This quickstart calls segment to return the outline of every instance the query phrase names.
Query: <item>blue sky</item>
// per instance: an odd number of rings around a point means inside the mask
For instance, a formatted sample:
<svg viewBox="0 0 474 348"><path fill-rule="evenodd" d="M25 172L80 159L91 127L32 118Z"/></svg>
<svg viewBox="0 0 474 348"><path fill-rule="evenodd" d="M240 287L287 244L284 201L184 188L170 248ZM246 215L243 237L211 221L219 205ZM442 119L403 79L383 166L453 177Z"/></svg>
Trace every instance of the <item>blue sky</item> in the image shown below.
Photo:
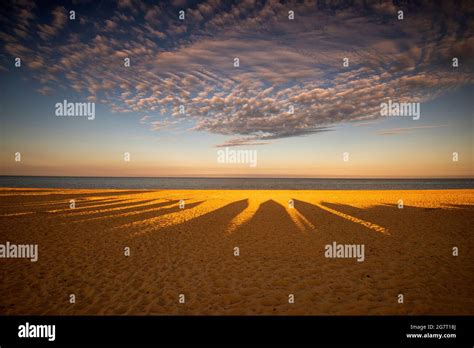
<svg viewBox="0 0 474 348"><path fill-rule="evenodd" d="M436 6L430 3L398 7L390 1L370 2L366 4L299 2L258 1L226 2L215 0L203 2L176 1L159 3L120 0L116 2L53 2L46 4L22 1L8 4L2 18L0 59L3 174L16 175L194 176L420 177L473 177L473 60L472 5L467 2ZM258 151L258 167L217 164L216 151L222 147ZM63 101L96 103L96 119L56 117L54 105ZM420 103L421 115L419 121L408 117L380 117L380 104L390 99L395 102ZM124 164L123 152L130 152L132 160ZM342 152L350 153L350 162L342 162ZM22 57L22 67L14 67L15 57ZM14 162L15 152L22 152L22 162ZM452 162L452 152L459 152L459 162ZM452 67L452 57L459 58L459 67ZM399 9L404 11L404 20L397 19ZM124 67L124 58L130 58L131 67ZM295 20L288 19L289 11L294 11ZM69 19L71 9L75 11L76 19ZM343 58L349 58L349 66L343 66ZM185 108L184 115L178 112L180 104ZM182 9L186 19L178 19ZM239 67L234 66L235 58L239 58ZM295 113L287 112L292 105Z"/></svg>

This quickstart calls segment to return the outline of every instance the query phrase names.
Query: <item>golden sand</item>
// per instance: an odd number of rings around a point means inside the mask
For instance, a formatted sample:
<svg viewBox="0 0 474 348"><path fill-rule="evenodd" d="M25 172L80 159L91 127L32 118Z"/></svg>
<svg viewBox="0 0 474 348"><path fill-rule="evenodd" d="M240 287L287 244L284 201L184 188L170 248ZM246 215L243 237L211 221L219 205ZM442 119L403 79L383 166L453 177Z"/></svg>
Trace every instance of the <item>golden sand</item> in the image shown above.
<svg viewBox="0 0 474 348"><path fill-rule="evenodd" d="M474 190L374 191L333 191L123 190L9 189L0 189L0 243L39 244L39 261L34 263L26 259L0 259L0 314L119 315L125 314L142 315L249 315L262 314L285 315L474 314L474 235ZM325 245L334 243L365 244L365 262L358 262L354 259L331 259L324 256ZM69 294L76 294L76 304L69 303ZM124 247L130 247L131 256L124 256ZM399 293L404 295L404 304L397 303ZM453 256L453 247L459 247L459 256ZM185 303L179 303L179 294L185 294ZM396 206L401 198L404 204L403 210ZM75 209L70 208L70 199L75 199ZM179 200L185 200L184 210L179 207ZM294 304L288 301L290 293L294 295ZM235 256L235 247L239 248L240 256Z"/></svg>

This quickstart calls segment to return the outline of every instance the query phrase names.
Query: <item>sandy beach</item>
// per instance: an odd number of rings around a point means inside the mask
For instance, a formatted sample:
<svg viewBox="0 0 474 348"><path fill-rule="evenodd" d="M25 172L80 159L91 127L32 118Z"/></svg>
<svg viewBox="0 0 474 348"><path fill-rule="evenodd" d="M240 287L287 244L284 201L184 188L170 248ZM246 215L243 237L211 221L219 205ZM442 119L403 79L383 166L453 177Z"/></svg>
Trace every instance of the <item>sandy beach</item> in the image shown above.
<svg viewBox="0 0 474 348"><path fill-rule="evenodd" d="M38 262L23 258L0 258L0 314L13 315L325 315L403 315L407 314L474 315L474 264L472 254L474 247L474 190L374 191L331 191L133 190L22 189L1 188L0 193L0 243L38 244ZM353 258L325 258L325 246L334 242L365 245L365 257L362 263ZM458 247L459 255L453 257L453 247ZM75 294L76 302L70 304L70 294ZM289 303L289 295L294 295L294 303ZM398 207L399 200L403 200L403 210ZM403 294L403 303L399 303L399 294ZM127 247L131 256L124 255Z"/></svg>

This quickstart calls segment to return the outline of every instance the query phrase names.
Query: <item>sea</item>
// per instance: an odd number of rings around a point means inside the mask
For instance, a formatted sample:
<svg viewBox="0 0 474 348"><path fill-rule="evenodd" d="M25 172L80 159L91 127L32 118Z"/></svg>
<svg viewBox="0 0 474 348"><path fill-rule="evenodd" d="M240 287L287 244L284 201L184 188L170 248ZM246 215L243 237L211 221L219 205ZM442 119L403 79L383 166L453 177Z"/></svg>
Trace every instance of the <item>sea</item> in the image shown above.
<svg viewBox="0 0 474 348"><path fill-rule="evenodd" d="M243 190L366 190L416 190L431 189L435 190L444 189L474 189L474 178L462 179L351 179L293 178L216 178L164 177L81 177L37 176L0 176L0 187L29 188L55 188L78 189L204 189L215 190L220 189Z"/></svg>

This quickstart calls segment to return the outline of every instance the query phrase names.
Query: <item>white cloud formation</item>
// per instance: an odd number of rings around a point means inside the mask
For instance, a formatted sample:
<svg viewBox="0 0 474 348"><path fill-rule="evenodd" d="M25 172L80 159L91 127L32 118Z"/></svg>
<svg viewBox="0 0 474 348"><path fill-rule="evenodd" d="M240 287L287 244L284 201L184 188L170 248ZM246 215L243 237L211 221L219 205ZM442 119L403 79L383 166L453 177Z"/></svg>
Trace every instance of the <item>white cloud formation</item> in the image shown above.
<svg viewBox="0 0 474 348"><path fill-rule="evenodd" d="M474 21L463 14L470 5L465 1L456 6L425 4L419 8L408 4L409 20L401 22L396 19L396 7L392 2L348 5L346 1L323 4L312 1L281 3L277 1L258 2L253 0L231 3L212 0L187 8L186 1L175 1L174 6L147 4L131 0L119 0L113 14L105 18L84 17L80 30L67 29L66 8L57 6L52 9L50 22L33 24L38 18L34 8L15 5L11 22L13 31L1 33L3 52L10 56L22 56L34 79L43 84L40 93L49 94L62 88L105 103L116 113L137 112L146 114L140 122L150 125L152 130L160 130L184 119L193 125L190 130L229 135L229 140L221 145L264 144L274 139L306 135L330 130L336 124L360 120L373 120L379 117L380 103L388 99L415 102L429 101L450 90L473 82ZM453 69L450 62L453 56L459 57L462 62L460 69ZM179 8L186 9L186 21L179 21L176 14ZM288 20L288 9L295 11L295 21ZM350 60L348 68L342 65L345 56ZM131 65L128 69L122 62L129 57ZM238 58L240 66L234 68L234 58ZM179 105L184 105L185 113L179 113ZM146 113L154 115L148 119Z"/></svg>

